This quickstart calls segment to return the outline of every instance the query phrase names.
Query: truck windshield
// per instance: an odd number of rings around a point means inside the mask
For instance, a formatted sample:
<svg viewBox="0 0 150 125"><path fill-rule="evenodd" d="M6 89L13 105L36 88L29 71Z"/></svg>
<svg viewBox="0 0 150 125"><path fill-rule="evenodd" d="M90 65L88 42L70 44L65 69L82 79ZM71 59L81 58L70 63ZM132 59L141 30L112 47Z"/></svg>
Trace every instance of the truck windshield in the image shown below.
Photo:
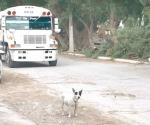
<svg viewBox="0 0 150 125"><path fill-rule="evenodd" d="M50 30L51 28L51 18L49 17L27 17L13 16L10 16L6 17L6 27L7 31L8 29L23 30Z"/></svg>

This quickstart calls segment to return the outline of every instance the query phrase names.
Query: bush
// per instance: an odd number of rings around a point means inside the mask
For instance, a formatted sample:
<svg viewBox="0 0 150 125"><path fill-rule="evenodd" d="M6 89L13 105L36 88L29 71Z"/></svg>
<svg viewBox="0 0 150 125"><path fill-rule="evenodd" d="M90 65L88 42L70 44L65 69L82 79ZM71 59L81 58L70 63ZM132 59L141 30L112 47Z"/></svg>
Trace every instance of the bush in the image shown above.
<svg viewBox="0 0 150 125"><path fill-rule="evenodd" d="M82 53L87 57L92 57L92 56L94 52L92 51L94 50L90 48L86 48L82 50Z"/></svg>
<svg viewBox="0 0 150 125"><path fill-rule="evenodd" d="M126 58L127 58L128 51L130 46L128 45L126 41L122 42L118 42L118 43L114 45L112 52L112 57L117 58L123 58L121 57Z"/></svg>
<svg viewBox="0 0 150 125"><path fill-rule="evenodd" d="M101 43L101 44L96 50L92 56L93 58L97 58L99 56L109 56L110 55L110 51L113 45L111 41L107 42L105 42Z"/></svg>
<svg viewBox="0 0 150 125"><path fill-rule="evenodd" d="M113 57L130 58L138 58L145 59L149 57L150 55L150 31L149 26L148 26L144 28L138 27L126 28L117 32L118 43L114 46L112 54Z"/></svg>
<svg viewBox="0 0 150 125"><path fill-rule="evenodd" d="M111 43L113 42L104 42L103 44L102 42L100 46L99 44L99 47L95 49L87 48L88 49L83 49L82 52L86 57L98 58L96 57L101 56L108 56L110 54L110 50L111 50L113 44Z"/></svg>
<svg viewBox="0 0 150 125"><path fill-rule="evenodd" d="M99 56L111 56L115 58L120 58L137 59L145 59L150 58L150 25L145 26L147 27L127 27L123 29L118 29L120 30L116 31L116 34L118 42L117 42L113 44L112 42L105 42L100 45L96 50L88 49L84 49L83 53L88 57L96 58Z"/></svg>

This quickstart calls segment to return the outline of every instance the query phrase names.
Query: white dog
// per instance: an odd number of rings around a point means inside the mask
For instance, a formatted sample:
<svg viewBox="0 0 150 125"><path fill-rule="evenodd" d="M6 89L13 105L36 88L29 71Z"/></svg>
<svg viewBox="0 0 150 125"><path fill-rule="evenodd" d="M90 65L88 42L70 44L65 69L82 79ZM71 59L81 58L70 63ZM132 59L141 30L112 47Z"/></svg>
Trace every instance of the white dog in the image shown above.
<svg viewBox="0 0 150 125"><path fill-rule="evenodd" d="M62 98L62 115L64 115L64 108L66 105L68 112L68 117L71 117L71 112L73 111L74 116L77 116L78 102L79 98L80 99L82 92L82 90L78 91L75 91L74 87L73 89L72 87L72 92L74 92L70 95L66 94L68 95L63 95Z"/></svg>

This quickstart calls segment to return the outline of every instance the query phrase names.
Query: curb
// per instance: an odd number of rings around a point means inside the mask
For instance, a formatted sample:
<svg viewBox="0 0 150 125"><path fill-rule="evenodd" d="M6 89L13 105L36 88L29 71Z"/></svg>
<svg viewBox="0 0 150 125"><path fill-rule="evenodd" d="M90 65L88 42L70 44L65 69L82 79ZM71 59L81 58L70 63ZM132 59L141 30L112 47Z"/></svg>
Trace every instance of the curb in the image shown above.
<svg viewBox="0 0 150 125"><path fill-rule="evenodd" d="M139 61L127 59L114 58L116 59L110 57L100 56L96 58L100 60L112 61L112 60L116 62L126 63L137 64L150 64L150 58L147 59L149 60L145 62L143 61ZM70 55L81 57L87 57L83 54L74 53L68 52L66 52L63 54Z"/></svg>
<svg viewBox="0 0 150 125"><path fill-rule="evenodd" d="M105 57L99 57L96 59L105 60L112 60L116 62L126 63L135 64L150 64L150 57L147 62L134 60L126 59L117 58Z"/></svg>
<svg viewBox="0 0 150 125"><path fill-rule="evenodd" d="M82 57L87 57L83 54L75 53L68 52L66 52L62 54L68 55L72 55Z"/></svg>
<svg viewBox="0 0 150 125"><path fill-rule="evenodd" d="M129 63L134 64L140 64L144 62L132 60L127 59L123 59L117 58L115 59L114 60L114 61L119 62Z"/></svg>
<svg viewBox="0 0 150 125"><path fill-rule="evenodd" d="M97 59L104 60L114 60L110 57L105 57L99 56L101 57L97 57Z"/></svg>
<svg viewBox="0 0 150 125"><path fill-rule="evenodd" d="M106 60L110 61L109 60L111 61L112 60L116 62L126 63L137 64L144 64L142 63L148 64L148 62L145 62L133 60L126 59L114 58L116 59L109 57L103 57L102 58L101 56L96 59L105 60L108 61Z"/></svg>

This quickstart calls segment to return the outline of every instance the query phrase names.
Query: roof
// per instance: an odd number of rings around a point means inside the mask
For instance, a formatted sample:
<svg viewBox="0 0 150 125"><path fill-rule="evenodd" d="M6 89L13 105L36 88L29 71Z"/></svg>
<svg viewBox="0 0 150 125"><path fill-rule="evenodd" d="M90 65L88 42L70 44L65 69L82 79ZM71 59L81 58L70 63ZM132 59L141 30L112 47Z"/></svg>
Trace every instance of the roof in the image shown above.
<svg viewBox="0 0 150 125"><path fill-rule="evenodd" d="M44 11L46 14L46 16L49 11L49 15L47 16L52 16L52 13L49 9L41 7L35 6L26 5L24 6L17 6L8 8L0 12L0 18L2 15L6 16L4 15L8 15L8 11L13 12L14 11L17 13L14 15L19 16L41 16L43 13Z"/></svg>

